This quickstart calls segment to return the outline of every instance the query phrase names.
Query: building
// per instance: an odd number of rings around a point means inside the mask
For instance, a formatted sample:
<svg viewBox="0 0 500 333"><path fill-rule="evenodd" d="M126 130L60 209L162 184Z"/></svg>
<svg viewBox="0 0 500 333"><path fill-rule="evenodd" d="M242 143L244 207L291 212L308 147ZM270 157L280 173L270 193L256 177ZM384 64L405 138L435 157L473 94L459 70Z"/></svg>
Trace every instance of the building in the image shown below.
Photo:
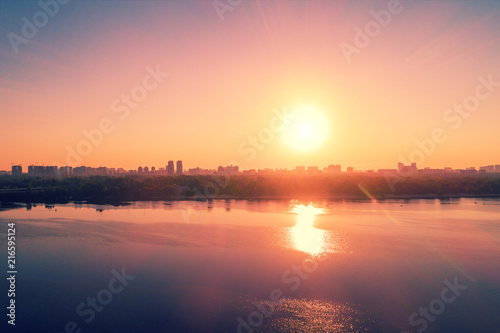
<svg viewBox="0 0 500 333"><path fill-rule="evenodd" d="M428 167L425 168L420 170L418 170L419 175L420 174L427 175L441 175L447 173L447 171L443 169L432 169Z"/></svg>
<svg viewBox="0 0 500 333"><path fill-rule="evenodd" d="M56 176L58 173L58 167L56 166L47 166L47 175L52 176Z"/></svg>
<svg viewBox="0 0 500 333"><path fill-rule="evenodd" d="M341 165L329 165L326 169L325 171L329 174L340 174L341 172Z"/></svg>
<svg viewBox="0 0 500 333"><path fill-rule="evenodd" d="M496 173L500 173L500 165L495 165L495 171Z"/></svg>
<svg viewBox="0 0 500 333"><path fill-rule="evenodd" d="M143 169L140 165L137 170L138 175L139 174L142 174L143 173Z"/></svg>
<svg viewBox="0 0 500 333"><path fill-rule="evenodd" d="M108 171L107 173L107 167L99 167L97 168L91 168L94 170L93 174L98 175L107 175Z"/></svg>
<svg viewBox="0 0 500 333"><path fill-rule="evenodd" d="M12 176L18 176L22 175L22 166L20 165L12 165L12 171L11 169L12 173L11 171Z"/></svg>
<svg viewBox="0 0 500 333"><path fill-rule="evenodd" d="M348 172L346 173L354 173L354 168L352 167L347 167L346 171Z"/></svg>
<svg viewBox="0 0 500 333"><path fill-rule="evenodd" d="M81 167L77 167L73 168L73 175L76 176L86 176L87 174L87 167L83 166L79 166Z"/></svg>
<svg viewBox="0 0 500 333"><path fill-rule="evenodd" d="M400 174L407 175L413 175L417 173L417 168L416 163L411 163L411 165L407 166L406 166L402 163L398 163L398 171Z"/></svg>
<svg viewBox="0 0 500 333"><path fill-rule="evenodd" d="M194 168L192 168L188 169L188 173L191 175L200 175L201 169L198 167Z"/></svg>
<svg viewBox="0 0 500 333"><path fill-rule="evenodd" d="M35 176L45 176L48 174L48 170L47 167L43 166L38 166L32 165L28 167L28 175Z"/></svg>
<svg viewBox="0 0 500 333"><path fill-rule="evenodd" d="M230 175L235 175L239 174L239 167L237 166L230 165L226 167L226 173Z"/></svg>
<svg viewBox="0 0 500 333"><path fill-rule="evenodd" d="M183 173L182 161L180 160L178 160L176 164L177 166L177 175L182 175Z"/></svg>
<svg viewBox="0 0 500 333"><path fill-rule="evenodd" d="M16 176L22 175L22 166L20 165L12 165L11 171L11 175Z"/></svg>
<svg viewBox="0 0 500 333"><path fill-rule="evenodd" d="M460 175L465 176L473 176L477 174L477 170L473 167L469 167L471 168L466 168L466 170L459 170Z"/></svg>
<svg viewBox="0 0 500 333"><path fill-rule="evenodd" d="M263 169L258 169L257 172L259 175L272 175L274 171L272 170L274 169L269 168L265 168Z"/></svg>
<svg viewBox="0 0 500 333"><path fill-rule="evenodd" d="M453 173L457 173L453 168L449 167L445 167L443 170L445 171L445 173L449 174Z"/></svg>
<svg viewBox="0 0 500 333"><path fill-rule="evenodd" d="M398 170L396 169L379 169L378 168L377 173L384 174L397 174L398 172Z"/></svg>
<svg viewBox="0 0 500 333"><path fill-rule="evenodd" d="M175 161L172 160L168 161L168 164L166 168L167 169L167 173L169 176L173 176L175 173L174 166L174 162Z"/></svg>
<svg viewBox="0 0 500 333"><path fill-rule="evenodd" d="M275 169L274 173L278 175L289 175L293 172L292 171L287 169L288 168L278 168L280 169Z"/></svg>
<svg viewBox="0 0 500 333"><path fill-rule="evenodd" d="M59 168L59 175L64 176L69 176L73 175L73 168L70 166L63 166Z"/></svg>
<svg viewBox="0 0 500 333"><path fill-rule="evenodd" d="M219 166L217 170L217 174L226 175L235 175L239 174L239 168L238 166L228 165L227 167Z"/></svg>
<svg viewBox="0 0 500 333"><path fill-rule="evenodd" d="M307 171L308 174L311 175L316 175L320 174L320 170L319 170L318 166L308 166Z"/></svg>
<svg viewBox="0 0 500 333"><path fill-rule="evenodd" d="M305 174L306 168L305 166L296 166L295 170L296 174L302 175L300 174Z"/></svg>
<svg viewBox="0 0 500 333"><path fill-rule="evenodd" d="M57 166L39 166L31 165L29 166L28 167L28 175L33 176L54 176L58 175L59 171Z"/></svg>
<svg viewBox="0 0 500 333"><path fill-rule="evenodd" d="M483 169L485 173L495 173L495 165L490 165L488 166L484 166L480 167L480 171L483 171Z"/></svg>
<svg viewBox="0 0 500 333"><path fill-rule="evenodd" d="M215 170L208 169L204 169L197 167L196 168L192 168L188 170L188 173L191 175L208 175L215 174L218 172Z"/></svg>

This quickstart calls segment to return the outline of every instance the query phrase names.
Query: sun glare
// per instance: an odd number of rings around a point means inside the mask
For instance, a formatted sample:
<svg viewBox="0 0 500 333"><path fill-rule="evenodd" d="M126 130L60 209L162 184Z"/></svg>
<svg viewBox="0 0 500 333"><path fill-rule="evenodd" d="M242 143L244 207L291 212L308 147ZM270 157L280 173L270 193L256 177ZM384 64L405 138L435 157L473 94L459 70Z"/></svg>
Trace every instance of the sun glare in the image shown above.
<svg viewBox="0 0 500 333"><path fill-rule="evenodd" d="M294 117L291 121L285 128L283 134L283 139L286 145L295 150L303 152L311 151L323 144L328 134L328 120L320 111L313 107L303 106L292 111Z"/></svg>
<svg viewBox="0 0 500 333"><path fill-rule="evenodd" d="M317 208L312 205L296 205L292 210L293 213L297 214L297 223L291 230L291 234L294 248L298 250L314 256L325 252L326 233L324 230L316 229L314 226L314 222L315 216L324 212L322 208Z"/></svg>

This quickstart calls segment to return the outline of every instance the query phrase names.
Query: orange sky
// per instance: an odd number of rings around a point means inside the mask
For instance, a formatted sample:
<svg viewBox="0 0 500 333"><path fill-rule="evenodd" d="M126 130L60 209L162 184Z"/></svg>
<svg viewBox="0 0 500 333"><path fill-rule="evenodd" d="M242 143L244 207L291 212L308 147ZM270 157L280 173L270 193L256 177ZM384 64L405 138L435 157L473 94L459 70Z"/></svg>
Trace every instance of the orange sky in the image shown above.
<svg viewBox="0 0 500 333"><path fill-rule="evenodd" d="M30 19L40 8L37 2L1 3L0 8L1 45L0 52L0 170L10 169L10 164L43 164L103 166L135 169L139 166L164 167L168 160L183 160L185 167L213 168L230 163L237 164L242 168L292 168L298 165L318 165L339 164L363 169L394 168L400 160L418 162L419 167L462 167L499 164L500 86L481 86L480 77L500 83L500 5L494 2L450 1L431 2L401 1L388 24L377 31L366 46L358 49L348 62L340 45L355 45L355 27L362 29L375 19L369 11L387 10L389 1L245 1L224 13L222 22L211 1L196 1L148 2L138 1L72 2L60 6L58 13L15 53L8 36L9 32L21 35L23 15ZM298 151L284 142L282 133L271 130L273 138L268 137L249 153L249 137L267 134L276 110L293 110L305 106L317 109L328 129L326 137L317 147ZM441 128L446 138L427 154L415 153L417 140L430 139L435 128ZM473 101L477 90L482 97L467 117L446 111L455 105ZM94 144L88 142L82 131L98 128L103 119L108 130ZM144 99L125 111L122 96L132 91ZM78 147L87 153L68 158L68 149L77 151ZM169 76L148 77L157 68Z"/></svg>

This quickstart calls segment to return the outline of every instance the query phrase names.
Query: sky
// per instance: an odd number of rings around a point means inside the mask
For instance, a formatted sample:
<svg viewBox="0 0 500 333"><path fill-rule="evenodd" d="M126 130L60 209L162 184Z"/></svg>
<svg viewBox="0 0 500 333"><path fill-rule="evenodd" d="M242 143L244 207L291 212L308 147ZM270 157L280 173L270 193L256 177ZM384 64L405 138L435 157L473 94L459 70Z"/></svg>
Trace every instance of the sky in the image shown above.
<svg viewBox="0 0 500 333"><path fill-rule="evenodd" d="M261 168L293 168L297 166L340 164L361 169L396 168L398 162L416 162L419 168L464 167L500 164L500 62L500 2L492 1L273 1L269 0L219 1L68 1L42 0L48 13L36 1L0 1L0 170L10 170L11 163L22 165L25 171L30 164L136 168L140 166L164 167L168 160L184 160L184 167L215 168L220 165L236 164L242 169Z"/></svg>

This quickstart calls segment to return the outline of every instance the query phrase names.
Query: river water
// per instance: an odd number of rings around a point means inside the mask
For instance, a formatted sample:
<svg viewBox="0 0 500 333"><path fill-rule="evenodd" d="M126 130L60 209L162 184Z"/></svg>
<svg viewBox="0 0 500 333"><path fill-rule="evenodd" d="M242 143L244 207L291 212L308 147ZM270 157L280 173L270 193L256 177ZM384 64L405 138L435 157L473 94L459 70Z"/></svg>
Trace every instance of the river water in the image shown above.
<svg viewBox="0 0 500 333"><path fill-rule="evenodd" d="M3 295L7 293L7 223L16 223L16 332L173 332L500 332L500 199L455 199L450 200L335 201L252 201L218 200L207 202L177 201L134 202L124 206L79 204L41 205L0 211L1 234ZM1 327L12 329L3 313Z"/></svg>

